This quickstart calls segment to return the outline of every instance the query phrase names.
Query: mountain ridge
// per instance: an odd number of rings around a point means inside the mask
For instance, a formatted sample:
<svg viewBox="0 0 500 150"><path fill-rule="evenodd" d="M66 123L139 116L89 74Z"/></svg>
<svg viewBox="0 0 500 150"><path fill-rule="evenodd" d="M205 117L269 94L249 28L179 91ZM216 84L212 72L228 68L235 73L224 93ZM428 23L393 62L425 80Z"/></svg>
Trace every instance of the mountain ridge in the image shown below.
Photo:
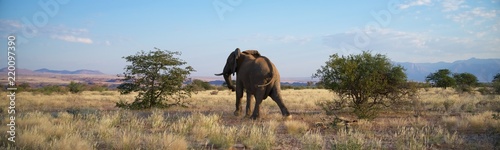
<svg viewBox="0 0 500 150"><path fill-rule="evenodd" d="M406 69L405 73L406 73L409 80L417 81L421 82L425 81L425 77L431 73L435 72L440 69L449 69L453 73L462 73L466 72L474 74L478 78L479 82L491 82L495 74L500 73L500 59L478 59L474 57L466 60L459 60L452 62L423 63L399 62L392 62L395 64L401 65Z"/></svg>
<svg viewBox="0 0 500 150"><path fill-rule="evenodd" d="M62 74L96 74L94 75L105 74L97 70L80 69L78 70L73 71L63 70L52 70L45 68L41 68L43 69L39 69L32 71L35 73L45 73Z"/></svg>
<svg viewBox="0 0 500 150"><path fill-rule="evenodd" d="M478 78L479 82L491 82L495 74L500 73L500 59L493 59L495 58L485 59L472 58L465 60L459 60L452 62L421 63L403 62L391 62L394 64L403 66L406 69L405 72L407 74L408 80L420 82L424 82L426 76L440 69L449 69L453 73L462 73L466 72L474 74ZM28 69L17 68L16 72L20 74L52 74L75 75L81 74L83 75L87 74L94 75L103 75L105 74L97 70L81 69L73 71L63 70L53 70L45 68L39 69L33 71ZM317 81L317 79L311 79L311 77L282 77L282 82L298 82ZM192 79L203 79L207 81L211 81L222 80L218 78L210 76L202 77L194 77L193 75ZM1 68L0 72L8 72L8 68Z"/></svg>

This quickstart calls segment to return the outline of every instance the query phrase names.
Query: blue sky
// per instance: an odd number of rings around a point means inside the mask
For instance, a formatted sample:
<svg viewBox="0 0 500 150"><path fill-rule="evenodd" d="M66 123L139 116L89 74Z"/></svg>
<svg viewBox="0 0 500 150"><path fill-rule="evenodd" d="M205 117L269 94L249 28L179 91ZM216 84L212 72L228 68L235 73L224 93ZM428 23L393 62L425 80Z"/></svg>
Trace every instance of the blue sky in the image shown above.
<svg viewBox="0 0 500 150"><path fill-rule="evenodd" d="M326 61L331 54L356 54L366 50L387 55L391 60L399 62L449 62L472 58L500 58L500 0L411 0L361 1L330 1L324 0L312 1L216 0L196 1L192 0L150 1L102 1L92 0L86 1L64 0L14 1L0 0L0 36L4 42L0 42L0 47L7 48L7 36L16 35L18 68L35 69L47 68L57 70L93 69L109 74L120 74L127 63L121 57L131 55L141 50L152 50L156 47L167 50L182 52L181 58L197 70L192 76L209 76L221 72L227 56L236 48L247 49L256 49L273 61L280 71L282 77L309 77Z"/></svg>

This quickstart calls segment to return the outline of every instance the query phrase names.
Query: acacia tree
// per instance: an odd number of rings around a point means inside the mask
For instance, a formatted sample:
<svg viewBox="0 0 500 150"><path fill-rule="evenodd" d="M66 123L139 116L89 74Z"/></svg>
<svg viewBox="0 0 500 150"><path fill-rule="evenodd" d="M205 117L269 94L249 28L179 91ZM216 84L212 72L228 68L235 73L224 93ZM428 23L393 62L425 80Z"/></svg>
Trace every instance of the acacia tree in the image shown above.
<svg viewBox="0 0 500 150"><path fill-rule="evenodd" d="M330 89L338 94L340 98L325 102L320 104L327 113L346 108L353 108L356 115L361 119L372 119L377 116L379 110L385 106L388 107L401 100L406 96L415 92L407 88L406 75L402 66L394 66L385 55L377 54L373 55L369 52L364 51L362 54L345 56L340 56L336 54L331 55L325 66L321 66L313 76L315 78L319 78L325 89Z"/></svg>
<svg viewBox="0 0 500 150"><path fill-rule="evenodd" d="M125 67L123 83L117 87L121 94L127 94L133 92L138 92L134 102L130 104L126 102L121 101L117 103L117 106L132 109L139 109L155 107L166 107L174 105L182 105L182 99L191 96L192 91L189 86L184 86L183 83L189 74L195 70L191 66L181 67L187 63L182 60L174 56L176 55L180 55L180 52L173 52L156 48L155 51L151 51L147 52L141 51L134 55L122 57L132 64Z"/></svg>
<svg viewBox="0 0 500 150"><path fill-rule="evenodd" d="M440 87L445 89L448 87L453 87L456 83L457 82L453 79L455 78L450 77L451 73L448 69L441 69L437 71L437 72L429 74L430 75L426 76L426 82L427 82L431 81L435 86Z"/></svg>
<svg viewBox="0 0 500 150"><path fill-rule="evenodd" d="M476 76L470 73L457 73L453 74L453 77L456 82L456 90L460 91L461 92L471 92L476 85L477 87L478 81L478 80Z"/></svg>

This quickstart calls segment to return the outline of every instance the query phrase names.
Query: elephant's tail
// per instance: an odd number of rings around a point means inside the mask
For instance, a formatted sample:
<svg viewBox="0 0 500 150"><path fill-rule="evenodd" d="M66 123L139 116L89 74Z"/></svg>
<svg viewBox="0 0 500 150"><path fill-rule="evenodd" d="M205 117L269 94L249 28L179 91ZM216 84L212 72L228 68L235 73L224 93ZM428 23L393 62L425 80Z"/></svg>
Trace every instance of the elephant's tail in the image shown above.
<svg viewBox="0 0 500 150"><path fill-rule="evenodd" d="M270 74L269 72L271 79L268 83L266 83L261 85L257 85L257 87L264 87L270 85L270 84L275 82L276 78L274 74L274 70L273 70L274 68L272 63L267 57L263 57L266 61L268 63L270 70Z"/></svg>
<svg viewBox="0 0 500 150"><path fill-rule="evenodd" d="M271 79L268 83L267 83L260 85L257 86L259 87L263 87L267 86L272 83L275 82L275 78L276 79L273 75Z"/></svg>

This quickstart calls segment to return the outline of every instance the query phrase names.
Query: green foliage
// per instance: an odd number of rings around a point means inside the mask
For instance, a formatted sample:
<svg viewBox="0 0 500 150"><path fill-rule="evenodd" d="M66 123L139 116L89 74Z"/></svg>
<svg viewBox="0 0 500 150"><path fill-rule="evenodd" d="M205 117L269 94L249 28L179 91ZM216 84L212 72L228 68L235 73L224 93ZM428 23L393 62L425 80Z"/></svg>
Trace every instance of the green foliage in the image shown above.
<svg viewBox="0 0 500 150"><path fill-rule="evenodd" d="M97 91L101 92L109 90L108 89L108 85L102 84L93 84L89 85L86 85L86 90L91 91Z"/></svg>
<svg viewBox="0 0 500 150"><path fill-rule="evenodd" d="M495 113L497 114L492 114L492 118L495 120L500 120L500 113Z"/></svg>
<svg viewBox="0 0 500 150"><path fill-rule="evenodd" d="M191 85L194 91L198 91L209 90L215 89L215 87L214 87L208 82L197 79L194 79L191 83Z"/></svg>
<svg viewBox="0 0 500 150"><path fill-rule="evenodd" d="M122 101L117 103L117 107L121 107L133 109L141 109L155 107L166 107L174 105L183 105L183 99L191 96L192 90L189 86L184 86L183 83L189 74L195 70L190 66L182 68L180 66L187 64L182 60L174 56L176 55L180 55L180 52L173 52L165 50L165 51L155 48L157 50L146 52L142 51L134 55L123 57L128 62L132 63L131 65L127 65L124 74L124 83L117 87L121 94L127 94L133 92L138 92L134 102L130 104Z"/></svg>
<svg viewBox="0 0 500 150"><path fill-rule="evenodd" d="M500 94L500 82L494 82L492 83L495 93Z"/></svg>
<svg viewBox="0 0 500 150"><path fill-rule="evenodd" d="M478 84L478 80L476 76L470 73L457 73L453 74L453 77L456 82L456 90L460 91L461 92L472 92L474 87L476 87Z"/></svg>
<svg viewBox="0 0 500 150"><path fill-rule="evenodd" d="M29 83L25 82L17 86L17 92L19 92L30 91L31 89L31 87Z"/></svg>
<svg viewBox="0 0 500 150"><path fill-rule="evenodd" d="M437 71L437 72L429 74L426 78L426 82L430 82L429 81L435 84L435 86L440 87L445 89L448 87L453 87L456 83L454 79L455 78L450 77L451 73L448 69L441 69Z"/></svg>
<svg viewBox="0 0 500 150"><path fill-rule="evenodd" d="M74 82L72 80L68 86L68 89L71 93L76 94L76 93L80 93L84 90L85 86L85 84Z"/></svg>
<svg viewBox="0 0 500 150"><path fill-rule="evenodd" d="M493 81L492 79L492 84L494 89L497 94L500 94L500 73L497 73L494 77Z"/></svg>
<svg viewBox="0 0 500 150"><path fill-rule="evenodd" d="M500 82L500 73L497 73L493 78L492 82Z"/></svg>
<svg viewBox="0 0 500 150"><path fill-rule="evenodd" d="M67 90L64 86L54 85L46 85L48 86L44 86L33 91L36 93L41 93L45 95L50 95L54 93L62 94L66 94L68 92L68 88Z"/></svg>
<svg viewBox="0 0 500 150"><path fill-rule="evenodd" d="M353 108L356 115L361 119L372 119L375 117L382 106L389 106L415 91L410 90L407 88L406 75L404 72L404 68L400 66L394 66L385 55L377 54L373 55L369 52L364 51L362 54L345 56L340 56L337 54L331 55L325 66L322 66L313 77L320 78L320 81L324 87L338 93L340 98L328 104L336 106L327 106L323 108L335 109L339 110L348 107Z"/></svg>

